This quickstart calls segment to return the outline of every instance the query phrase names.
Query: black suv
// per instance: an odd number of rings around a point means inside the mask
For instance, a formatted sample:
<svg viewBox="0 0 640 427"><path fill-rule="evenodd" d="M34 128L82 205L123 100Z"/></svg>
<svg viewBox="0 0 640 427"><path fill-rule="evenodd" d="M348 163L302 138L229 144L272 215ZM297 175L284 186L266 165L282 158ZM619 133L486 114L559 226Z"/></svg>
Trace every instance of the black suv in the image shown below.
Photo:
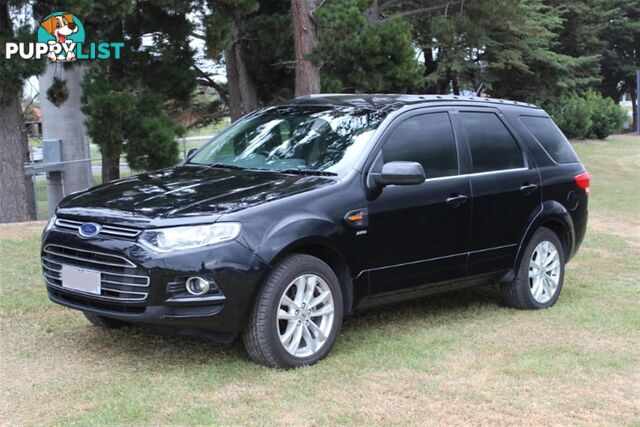
<svg viewBox="0 0 640 427"><path fill-rule="evenodd" d="M589 175L564 136L545 112L533 105L510 101L452 96L362 95L321 95L300 98L256 111L233 124L175 167L119 180L65 197L44 231L41 256L48 295L54 302L82 311L92 323L109 328L130 324L147 324L184 334L200 335L228 343L241 334L249 355L260 364L284 368L311 364L327 356L336 341L344 316L366 307L474 285L499 283L506 305L523 309L549 308L557 301L563 284L565 263L575 254L586 232Z"/></svg>

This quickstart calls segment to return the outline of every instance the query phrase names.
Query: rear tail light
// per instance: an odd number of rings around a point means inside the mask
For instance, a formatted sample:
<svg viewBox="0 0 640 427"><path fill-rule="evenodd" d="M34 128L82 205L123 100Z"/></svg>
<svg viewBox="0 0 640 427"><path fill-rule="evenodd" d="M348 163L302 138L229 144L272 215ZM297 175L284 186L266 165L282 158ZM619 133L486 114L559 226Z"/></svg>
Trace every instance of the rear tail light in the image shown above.
<svg viewBox="0 0 640 427"><path fill-rule="evenodd" d="M579 187L584 190L587 195L590 193L590 177L589 173L586 171L576 176L575 177L575 181L578 186Z"/></svg>

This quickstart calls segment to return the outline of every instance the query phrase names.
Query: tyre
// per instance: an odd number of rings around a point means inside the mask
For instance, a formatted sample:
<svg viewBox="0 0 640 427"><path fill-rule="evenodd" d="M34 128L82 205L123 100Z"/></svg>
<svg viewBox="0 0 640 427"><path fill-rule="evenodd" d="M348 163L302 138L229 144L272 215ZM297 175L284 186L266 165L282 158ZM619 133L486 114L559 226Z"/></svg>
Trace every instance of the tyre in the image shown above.
<svg viewBox="0 0 640 427"><path fill-rule="evenodd" d="M565 257L563 247L557 235L549 229L542 227L534 233L521 258L513 281L499 284L504 302L507 306L520 309L539 309L551 307L555 304L560 294L563 284L565 268Z"/></svg>
<svg viewBox="0 0 640 427"><path fill-rule="evenodd" d="M127 323L117 320L87 312L83 312L84 315L89 322L96 326L107 329L116 329L121 328L128 325Z"/></svg>
<svg viewBox="0 0 640 427"><path fill-rule="evenodd" d="M310 255L294 254L281 261L267 278L256 300L243 336L243 343L250 357L257 362L270 367L291 368L313 364L327 356L335 343L341 327L343 316L343 300L339 282L333 270L321 260Z"/></svg>

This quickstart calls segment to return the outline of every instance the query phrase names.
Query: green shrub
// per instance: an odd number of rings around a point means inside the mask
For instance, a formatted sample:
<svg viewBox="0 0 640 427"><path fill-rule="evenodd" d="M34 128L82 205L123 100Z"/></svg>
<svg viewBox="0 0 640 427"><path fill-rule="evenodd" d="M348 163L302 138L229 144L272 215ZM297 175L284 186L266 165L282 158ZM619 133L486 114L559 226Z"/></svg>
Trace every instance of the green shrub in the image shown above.
<svg viewBox="0 0 640 427"><path fill-rule="evenodd" d="M604 139L613 133L620 130L624 121L625 116L623 110L610 98L604 98L599 94L593 91L588 91L585 98L589 106L591 113L591 118L592 124L586 137L591 138Z"/></svg>
<svg viewBox="0 0 640 427"><path fill-rule="evenodd" d="M559 101L547 108L550 114L558 126L563 132L567 138L585 138L589 132L592 124L591 117L591 112L589 107L585 100L575 95L557 100Z"/></svg>
<svg viewBox="0 0 640 427"><path fill-rule="evenodd" d="M547 108L556 123L568 138L592 138L603 139L621 129L625 117L623 111L612 99L602 97L599 93L589 90L580 96L574 95L561 99Z"/></svg>

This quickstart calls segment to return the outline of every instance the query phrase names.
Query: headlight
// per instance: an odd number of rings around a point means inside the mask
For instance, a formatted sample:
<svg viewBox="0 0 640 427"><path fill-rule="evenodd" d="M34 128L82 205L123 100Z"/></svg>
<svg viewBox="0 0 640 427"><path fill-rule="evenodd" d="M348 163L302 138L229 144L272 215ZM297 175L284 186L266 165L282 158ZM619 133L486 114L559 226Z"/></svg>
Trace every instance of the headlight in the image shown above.
<svg viewBox="0 0 640 427"><path fill-rule="evenodd" d="M49 231L54 225L57 218L56 215L53 215L49 220L46 225L43 231L43 234Z"/></svg>
<svg viewBox="0 0 640 427"><path fill-rule="evenodd" d="M241 228L241 223L225 222L208 225L186 226L148 230L143 232L138 241L146 247L156 252L168 252L203 247L233 240L240 234Z"/></svg>

